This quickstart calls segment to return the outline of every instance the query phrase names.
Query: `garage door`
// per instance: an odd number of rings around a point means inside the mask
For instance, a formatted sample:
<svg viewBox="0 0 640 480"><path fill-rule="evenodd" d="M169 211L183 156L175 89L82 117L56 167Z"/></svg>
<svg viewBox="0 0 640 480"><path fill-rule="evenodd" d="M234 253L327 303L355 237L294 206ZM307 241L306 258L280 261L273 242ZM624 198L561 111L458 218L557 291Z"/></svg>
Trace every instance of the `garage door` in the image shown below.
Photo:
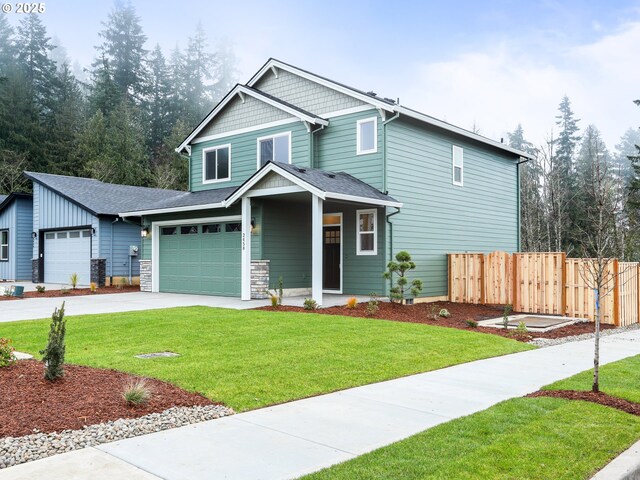
<svg viewBox="0 0 640 480"><path fill-rule="evenodd" d="M88 285L90 281L91 230L69 230L57 232L46 232L44 242L44 281L52 283L69 284L71 275L77 272L79 285Z"/></svg>
<svg viewBox="0 0 640 480"><path fill-rule="evenodd" d="M209 223L208 224L169 226L159 227L159 290L163 292L187 293L228 296L240 296L241 252L241 223Z"/></svg>

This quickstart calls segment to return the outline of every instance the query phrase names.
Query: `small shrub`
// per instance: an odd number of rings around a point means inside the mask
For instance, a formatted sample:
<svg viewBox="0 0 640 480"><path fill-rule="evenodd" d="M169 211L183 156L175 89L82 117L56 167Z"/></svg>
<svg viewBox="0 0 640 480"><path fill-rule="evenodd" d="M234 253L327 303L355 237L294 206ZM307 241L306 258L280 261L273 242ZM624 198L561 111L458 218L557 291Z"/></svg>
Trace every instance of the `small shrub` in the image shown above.
<svg viewBox="0 0 640 480"><path fill-rule="evenodd" d="M14 353L15 349L12 345L12 340L5 338L0 338L0 367L7 367L11 365L16 362L16 359L13 353Z"/></svg>
<svg viewBox="0 0 640 480"><path fill-rule="evenodd" d="M306 310L318 310L318 306L317 301L311 298L306 298L303 304L303 308Z"/></svg>
<svg viewBox="0 0 640 480"><path fill-rule="evenodd" d="M450 317L450 313L446 308L445 310L444 308L440 310L438 315L441 317L445 318L449 318Z"/></svg>
<svg viewBox="0 0 640 480"><path fill-rule="evenodd" d="M367 302L366 311L366 315L369 316L374 316L378 313L379 309L379 300L377 294L371 292L369 301Z"/></svg>
<svg viewBox="0 0 640 480"><path fill-rule="evenodd" d="M90 285L90 289L91 293L95 293L97 289L97 284L95 282L91 282Z"/></svg>
<svg viewBox="0 0 640 480"><path fill-rule="evenodd" d="M508 329L509 317L511 314L513 310L513 308L511 304L507 304L504 306L503 315L503 325L504 329Z"/></svg>
<svg viewBox="0 0 640 480"><path fill-rule="evenodd" d="M281 275L278 280L277 286L273 288L273 291L267 290L266 292L272 299L272 306L275 307L281 305L283 300L283 287L284 283ZM273 305L273 300L274 296L277 300L277 305Z"/></svg>
<svg viewBox="0 0 640 480"><path fill-rule="evenodd" d="M430 307L430 313L428 319L433 320L438 320L439 317L437 309L437 306L432 304Z"/></svg>
<svg viewBox="0 0 640 480"><path fill-rule="evenodd" d="M468 327L475 328L479 327L478 326L478 322L475 320L470 318L464 321L466 323Z"/></svg>
<svg viewBox="0 0 640 480"><path fill-rule="evenodd" d="M129 406L138 406L146 404L151 398L151 392L144 378L143 379L129 380L125 386L121 396Z"/></svg>
<svg viewBox="0 0 640 480"><path fill-rule="evenodd" d="M43 285L36 285L35 288L38 293L45 293L46 287Z"/></svg>
<svg viewBox="0 0 640 480"><path fill-rule="evenodd" d="M528 334L528 330L524 321L520 321L515 331L516 335L519 336L524 336Z"/></svg>
<svg viewBox="0 0 640 480"><path fill-rule="evenodd" d="M76 289L78 282L78 274L74 272L70 276L70 284L72 288L72 289Z"/></svg>
<svg viewBox="0 0 640 480"><path fill-rule="evenodd" d="M122 289L126 286L128 285L128 280L124 277L120 277L120 278L116 287L118 289Z"/></svg>
<svg viewBox="0 0 640 480"><path fill-rule="evenodd" d="M396 285L390 289L390 301L397 302L402 304L406 293L404 289L408 287L411 295L415 297L423 290L423 280L415 279L410 282L406 275L408 271L416 269L416 264L411 259L411 255L406 251L399 251L395 257L396 261L388 262L387 269L383 274L384 279L392 280L395 273L397 276Z"/></svg>
<svg viewBox="0 0 640 480"><path fill-rule="evenodd" d="M65 347L66 325L66 321L64 318L65 312L64 308L65 304L64 301L59 311L56 307L52 316L52 321L50 327L48 343L44 350L39 352L43 355L42 361L45 362L45 378L50 381L53 381L64 376L64 362L66 346Z"/></svg>
<svg viewBox="0 0 640 480"><path fill-rule="evenodd" d="M2 291L3 296L9 297L12 296L12 291L10 287L6 287L8 288L4 288Z"/></svg>
<svg viewBox="0 0 640 480"><path fill-rule="evenodd" d="M270 296L271 304L272 308L276 308L280 305L278 296L274 295L272 295Z"/></svg>
<svg viewBox="0 0 640 480"><path fill-rule="evenodd" d="M349 309L355 309L358 303L357 299L354 297L352 297L348 299L346 303L346 307Z"/></svg>

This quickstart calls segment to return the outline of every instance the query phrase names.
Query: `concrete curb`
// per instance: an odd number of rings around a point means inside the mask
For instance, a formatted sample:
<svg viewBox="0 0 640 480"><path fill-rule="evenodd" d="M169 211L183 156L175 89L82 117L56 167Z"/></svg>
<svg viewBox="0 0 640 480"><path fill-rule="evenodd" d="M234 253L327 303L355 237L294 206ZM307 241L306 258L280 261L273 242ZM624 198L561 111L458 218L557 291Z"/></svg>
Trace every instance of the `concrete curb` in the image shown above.
<svg viewBox="0 0 640 480"><path fill-rule="evenodd" d="M590 480L640 480L640 441L638 441L627 450L613 460L595 475Z"/></svg>

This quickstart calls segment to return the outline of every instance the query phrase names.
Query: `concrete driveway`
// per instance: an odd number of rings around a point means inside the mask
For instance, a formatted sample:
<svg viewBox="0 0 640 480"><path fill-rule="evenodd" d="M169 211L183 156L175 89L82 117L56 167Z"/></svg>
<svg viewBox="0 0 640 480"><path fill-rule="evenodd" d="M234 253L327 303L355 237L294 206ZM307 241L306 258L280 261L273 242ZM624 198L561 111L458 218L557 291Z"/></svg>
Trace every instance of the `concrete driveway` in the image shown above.
<svg viewBox="0 0 640 480"><path fill-rule="evenodd" d="M269 300L259 300L243 301L237 298L213 296L161 293L134 292L130 293L107 294L51 298L28 298L17 300L0 301L0 322L49 318L56 307L60 307L64 300L66 315L101 314L189 306L203 306L238 309L249 309L271 304ZM324 298L324 306L344 305L348 296L326 294ZM283 300L286 305L302 306L305 297L288 297ZM367 301L367 297L358 297L360 301Z"/></svg>

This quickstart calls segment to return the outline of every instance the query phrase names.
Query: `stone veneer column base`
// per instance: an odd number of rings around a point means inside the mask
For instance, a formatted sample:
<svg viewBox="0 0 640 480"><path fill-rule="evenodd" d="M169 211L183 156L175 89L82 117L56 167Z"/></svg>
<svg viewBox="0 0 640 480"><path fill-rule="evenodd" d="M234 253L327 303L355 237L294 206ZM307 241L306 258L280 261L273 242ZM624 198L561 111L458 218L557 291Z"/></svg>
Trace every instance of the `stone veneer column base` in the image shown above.
<svg viewBox="0 0 640 480"><path fill-rule="evenodd" d="M140 268L140 290L144 292L152 292L152 260L139 260Z"/></svg>
<svg viewBox="0 0 640 480"><path fill-rule="evenodd" d="M35 283L41 282L40 281L39 263L39 259L32 259L32 282Z"/></svg>
<svg viewBox="0 0 640 480"><path fill-rule="evenodd" d="M90 282L95 283L97 287L104 287L106 283L106 259L102 258L92 258L90 262Z"/></svg>
<svg viewBox="0 0 640 480"><path fill-rule="evenodd" d="M270 260L251 260L251 299L263 299L268 298L267 291L269 287L269 280Z"/></svg>

